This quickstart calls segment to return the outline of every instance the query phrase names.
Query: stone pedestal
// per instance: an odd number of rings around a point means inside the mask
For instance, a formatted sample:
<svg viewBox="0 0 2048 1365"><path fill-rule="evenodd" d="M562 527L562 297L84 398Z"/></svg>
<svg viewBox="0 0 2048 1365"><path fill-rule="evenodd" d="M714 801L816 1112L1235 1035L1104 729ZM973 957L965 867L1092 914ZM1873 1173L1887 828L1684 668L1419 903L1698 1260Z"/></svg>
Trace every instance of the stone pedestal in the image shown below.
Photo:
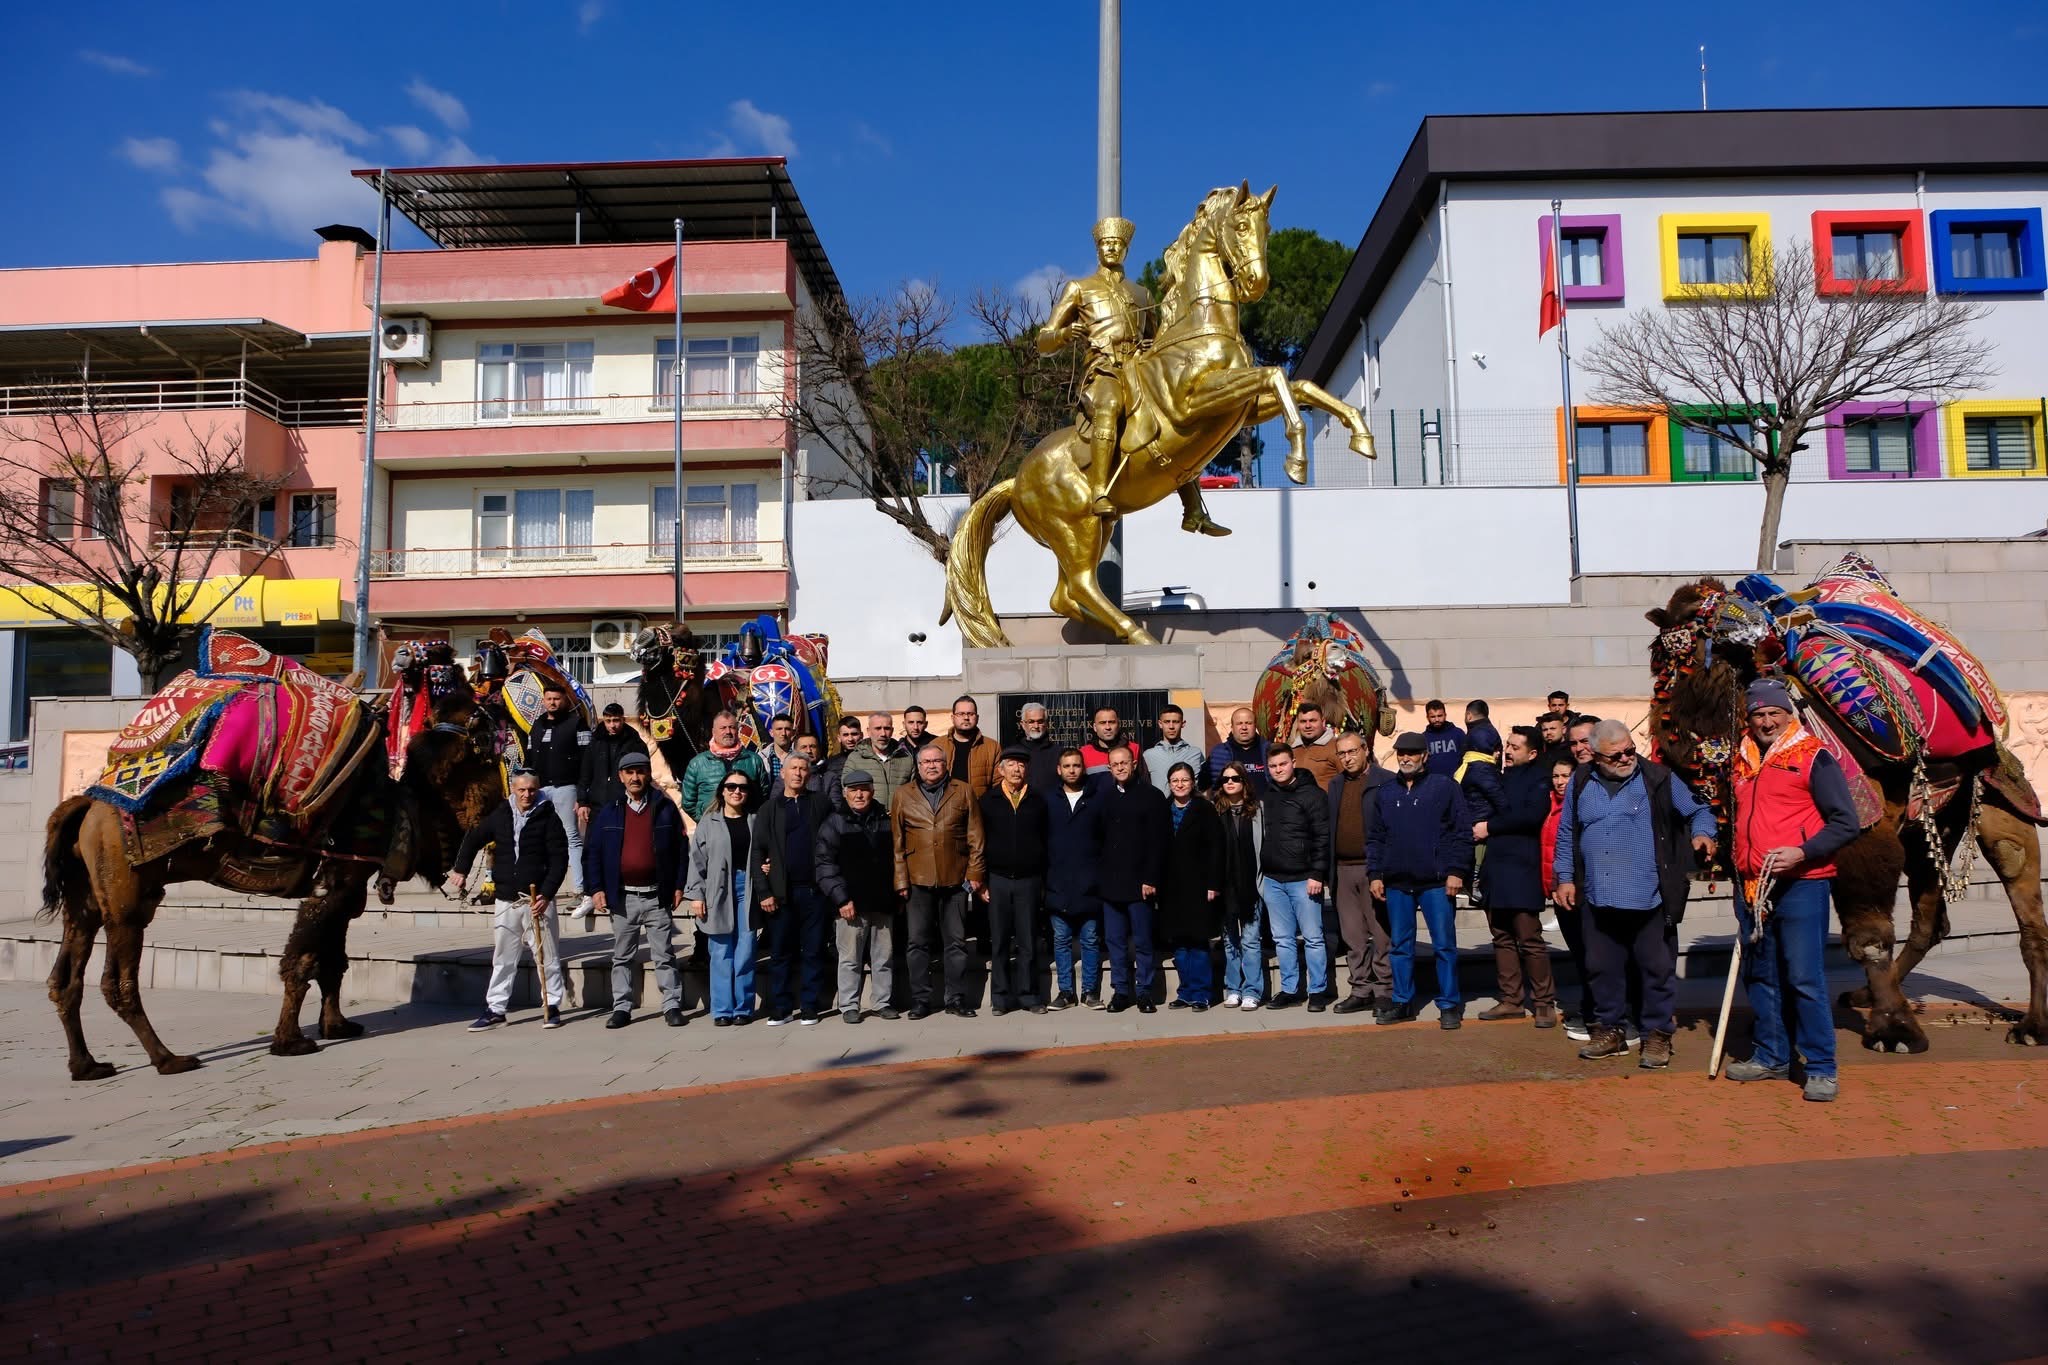
<svg viewBox="0 0 2048 1365"><path fill-rule="evenodd" d="M1137 690L1200 692L1203 680L1203 650L1198 646L1161 645L1157 646L1049 644L990 649L969 648L963 651L963 690L975 694L1034 692L1059 693Z"/></svg>

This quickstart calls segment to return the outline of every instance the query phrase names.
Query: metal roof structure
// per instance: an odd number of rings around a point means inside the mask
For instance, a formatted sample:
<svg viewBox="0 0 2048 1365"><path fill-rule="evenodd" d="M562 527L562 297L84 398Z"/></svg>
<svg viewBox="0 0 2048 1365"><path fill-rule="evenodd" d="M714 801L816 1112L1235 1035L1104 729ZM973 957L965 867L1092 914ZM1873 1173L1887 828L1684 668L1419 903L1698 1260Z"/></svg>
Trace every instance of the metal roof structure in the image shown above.
<svg viewBox="0 0 2048 1365"><path fill-rule="evenodd" d="M688 160L358 169L353 174L373 189L389 188L392 204L437 245L446 248L674 242L674 219L684 219L686 241L787 240L813 296L838 297L842 291L809 216L779 156Z"/></svg>
<svg viewBox="0 0 2048 1365"><path fill-rule="evenodd" d="M202 377L240 374L280 394L336 393L360 395L365 386L369 349L368 332L309 335L267 319L50 323L0 326L0 385L78 382L88 360L95 380L151 379L165 376Z"/></svg>

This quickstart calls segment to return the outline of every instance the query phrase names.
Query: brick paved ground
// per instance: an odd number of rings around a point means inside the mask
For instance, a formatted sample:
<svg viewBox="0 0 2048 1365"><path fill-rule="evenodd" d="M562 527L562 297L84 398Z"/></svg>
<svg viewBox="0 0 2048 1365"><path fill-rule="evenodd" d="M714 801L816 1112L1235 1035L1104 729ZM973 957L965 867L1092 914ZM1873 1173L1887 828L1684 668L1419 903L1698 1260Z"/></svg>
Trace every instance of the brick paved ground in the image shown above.
<svg viewBox="0 0 2048 1365"><path fill-rule="evenodd" d="M1948 1030L1924 1058L1848 1056L1841 1104L1805 1106L1791 1086L1708 1085L1692 1056L1677 1075L1567 1063L1550 1039L1504 1024L1464 1032L1362 1030L1170 1041L932 1062L578 1103L254 1148L0 1189L0 1357L263 1360L289 1353L344 1359L553 1360L584 1350L624 1359L1038 1360L1367 1359L1390 1351L1434 1359L2013 1361L2048 1342L2048 1069L1981 1030Z"/></svg>

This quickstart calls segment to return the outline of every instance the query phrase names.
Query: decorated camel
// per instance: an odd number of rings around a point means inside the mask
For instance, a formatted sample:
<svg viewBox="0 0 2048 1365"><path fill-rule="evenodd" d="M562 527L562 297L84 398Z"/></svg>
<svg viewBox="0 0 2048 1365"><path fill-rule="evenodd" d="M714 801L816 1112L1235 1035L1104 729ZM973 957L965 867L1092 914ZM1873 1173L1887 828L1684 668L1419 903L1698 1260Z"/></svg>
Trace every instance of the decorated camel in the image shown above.
<svg viewBox="0 0 2048 1365"><path fill-rule="evenodd" d="M2007 721L2004 703L1981 664L1947 631L1900 601L1876 566L1852 554L1801 590L1790 593L1758 574L1732 588L1712 577L1679 587L1666 606L1645 613L1660 632L1651 648L1655 691L1649 726L1657 754L1729 821L1730 769L1742 732L1744 688L1761 673L1784 675L1810 724L1847 772L1865 831L1838 855L1834 897L1847 955L1865 970L1867 986L1844 995L1842 1005L1868 1009L1865 1047L1923 1052L1929 1044L1901 988L1906 977L1948 932L1948 906L1965 891L1979 849L2002 883L2015 915L2030 985L2028 1006L2007 1037L2028 1046L2048 1042L2048 929L2041 897L2040 801L2002 737ZM1893 915L1902 872L1911 895L1912 928L1896 954Z"/></svg>
<svg viewBox="0 0 2048 1365"><path fill-rule="evenodd" d="M1263 670L1254 691L1252 707L1259 733L1277 736L1292 735L1297 714L1304 704L1314 703L1334 730L1361 733L1370 754L1375 736L1392 735L1395 717L1382 682L1367 660L1369 644L1356 628L1321 611L1309 613L1303 624L1282 646Z"/></svg>
<svg viewBox="0 0 2048 1365"><path fill-rule="evenodd" d="M91 1056L79 1021L83 984L97 935L105 928L108 955L101 991L163 1075L192 1070L198 1059L174 1053L159 1039L142 1006L139 970L146 931L170 884L196 880L251 894L303 898L279 962L285 997L269 1050L280 1056L317 1051L299 1025L304 996L315 981L321 989L320 1037L346 1039L364 1031L340 1013L348 924L363 912L372 876L386 904L397 883L416 875L438 885L464 834L503 796L488 718L473 699L451 696L407 746L403 776L394 780L385 764L385 716L353 692L228 631L208 631L199 644L198 663L157 693L110 747L107 769L86 794L60 802L47 823L43 917L63 917L63 937L48 985L68 1042L70 1075L77 1080L102 1079L116 1070Z"/></svg>

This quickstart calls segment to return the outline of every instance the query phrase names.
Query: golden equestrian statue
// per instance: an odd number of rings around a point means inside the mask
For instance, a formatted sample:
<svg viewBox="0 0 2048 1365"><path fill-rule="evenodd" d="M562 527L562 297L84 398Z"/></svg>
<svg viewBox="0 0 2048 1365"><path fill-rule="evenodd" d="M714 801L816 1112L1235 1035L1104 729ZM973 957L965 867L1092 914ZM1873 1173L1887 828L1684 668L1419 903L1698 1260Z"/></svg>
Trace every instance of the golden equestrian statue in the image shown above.
<svg viewBox="0 0 2048 1365"><path fill-rule="evenodd" d="M1376 453L1364 415L1311 382L1289 379L1282 369L1256 366L1239 330L1239 309L1262 298L1270 283L1267 258L1270 207L1277 188L1255 196L1244 183L1211 191L1164 257L1156 336L1145 346L1146 296L1120 270L1132 227L1122 219L1106 219L1096 227L1100 270L1066 286L1039 340L1041 350L1084 341L1090 350L1080 421L1047 436L1024 458L1014 478L998 483L972 505L953 534L948 559L945 619L957 616L966 644L984 648L1008 644L986 588L986 561L996 530L1007 515L1060 562L1051 608L1069 619L1097 624L1123 643L1156 644L1155 638L1103 595L1095 571L1118 518L1178 493L1184 504L1183 529L1219 536L1228 532L1208 519L1199 493L1199 474L1243 428L1281 415L1290 444L1285 471L1297 485L1307 480L1301 404L1331 413L1351 431L1350 449L1370 458Z"/></svg>

